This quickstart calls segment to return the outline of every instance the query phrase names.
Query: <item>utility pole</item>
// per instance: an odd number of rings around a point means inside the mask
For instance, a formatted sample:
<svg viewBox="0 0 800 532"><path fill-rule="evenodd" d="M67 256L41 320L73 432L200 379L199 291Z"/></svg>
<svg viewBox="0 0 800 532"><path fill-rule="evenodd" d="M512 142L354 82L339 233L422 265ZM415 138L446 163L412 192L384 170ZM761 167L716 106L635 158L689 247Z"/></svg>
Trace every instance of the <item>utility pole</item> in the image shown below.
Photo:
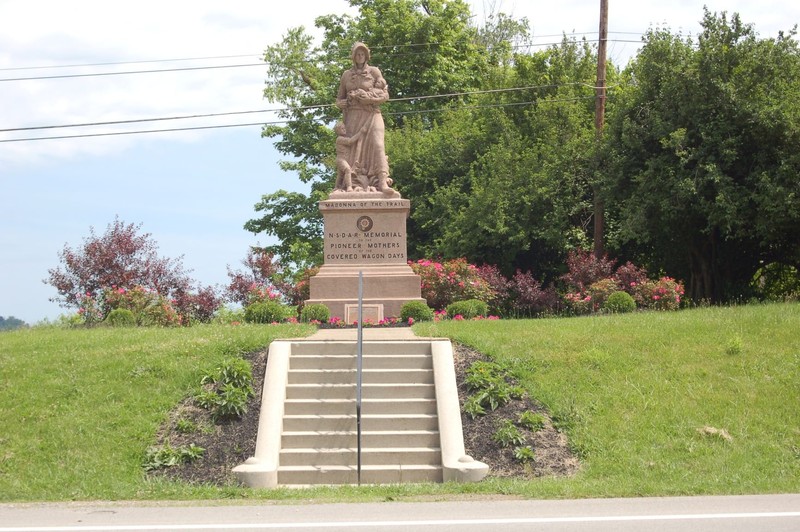
<svg viewBox="0 0 800 532"><path fill-rule="evenodd" d="M608 27L608 0L600 0L600 13L596 94L596 110L595 119L597 158L596 172L601 173L602 169L599 163L601 159L600 149L603 133L606 98L606 62ZM599 175L595 175L595 182L593 186L593 217L594 221L593 244L593 252L596 258L601 258L604 254L604 206L600 192Z"/></svg>

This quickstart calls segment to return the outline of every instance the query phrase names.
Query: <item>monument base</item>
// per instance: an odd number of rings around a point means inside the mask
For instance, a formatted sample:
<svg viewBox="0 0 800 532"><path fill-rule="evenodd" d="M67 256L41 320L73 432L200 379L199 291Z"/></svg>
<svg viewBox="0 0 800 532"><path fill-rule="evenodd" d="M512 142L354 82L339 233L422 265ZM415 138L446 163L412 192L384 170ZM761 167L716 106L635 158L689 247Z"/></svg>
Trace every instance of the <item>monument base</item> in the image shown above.
<svg viewBox="0 0 800 532"><path fill-rule="evenodd" d="M409 301L425 301L420 295L420 279L407 264L399 265L323 265L318 274L310 279L310 288L312 299L307 300L305 304L325 304L330 309L332 317L339 317L349 324L358 320L358 290L359 272L363 272L363 320L376 323L386 318L400 317L403 304Z"/></svg>
<svg viewBox="0 0 800 532"><path fill-rule="evenodd" d="M310 279L310 298L305 304L324 304L330 309L331 317L339 317L349 324L358 320L358 288L359 272L363 272L363 319L376 323L385 318L400 317L403 304L409 301L425 301L421 296L421 280L407 263L406 225L411 201L398 198L388 198L378 193L339 193L318 204L324 220L324 264L316 275Z"/></svg>

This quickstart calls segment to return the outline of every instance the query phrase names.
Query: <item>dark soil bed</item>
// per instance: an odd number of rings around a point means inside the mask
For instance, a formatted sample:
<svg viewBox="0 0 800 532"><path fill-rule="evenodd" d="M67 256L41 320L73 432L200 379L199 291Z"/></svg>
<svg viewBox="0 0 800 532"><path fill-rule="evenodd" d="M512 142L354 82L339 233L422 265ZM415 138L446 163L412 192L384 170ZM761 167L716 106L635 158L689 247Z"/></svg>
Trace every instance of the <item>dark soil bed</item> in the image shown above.
<svg viewBox="0 0 800 532"><path fill-rule="evenodd" d="M506 405L475 419L462 414L462 419L466 450L468 454L490 466L489 477L507 477L530 478L544 476L563 476L575 474L579 467L579 461L570 451L566 436L554 428L548 412L540 405L526 397L519 400L513 400ZM250 400L247 413L240 419L213 423L208 411L195 406L189 398L174 409L158 435L156 445L168 443L173 447L194 444L206 449L202 458L190 463L152 471L151 474L198 483L227 485L236 483L231 470L254 454L256 443L260 406L267 356L267 349L246 355L253 368L255 397ZM534 433L522 427L518 427L536 456L534 462L523 463L515 458L513 448L502 448L492 438L500 422L506 419L516 421L519 414L527 410L542 413L546 419L544 428ZM464 383L465 371L474 361L487 359L482 354L465 346L454 344L456 373L459 386L459 398L462 404L468 396Z"/></svg>

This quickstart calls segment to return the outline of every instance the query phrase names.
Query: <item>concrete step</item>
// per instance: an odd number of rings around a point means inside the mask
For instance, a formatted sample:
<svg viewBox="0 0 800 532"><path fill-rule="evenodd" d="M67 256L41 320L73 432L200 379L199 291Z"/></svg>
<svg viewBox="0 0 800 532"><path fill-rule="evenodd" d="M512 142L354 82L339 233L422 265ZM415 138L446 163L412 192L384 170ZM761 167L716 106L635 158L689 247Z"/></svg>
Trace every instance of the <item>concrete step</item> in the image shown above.
<svg viewBox="0 0 800 532"><path fill-rule="evenodd" d="M434 383L433 369L365 369L362 373L362 384L383 383ZM291 369L289 373L288 384L352 384L356 382L358 372L354 369L307 369L297 370Z"/></svg>
<svg viewBox="0 0 800 532"><path fill-rule="evenodd" d="M427 414L382 415L362 414L361 426L363 431L410 430L438 430L438 419L435 415ZM350 414L338 415L284 415L283 431L352 431L357 429L357 419L355 413Z"/></svg>
<svg viewBox="0 0 800 532"><path fill-rule="evenodd" d="M362 414L388 415L409 414L428 414L435 415L437 411L436 399L430 398L408 398L400 399L384 398L382 399L363 399L362 404ZM354 398L334 399L323 399L306 398L302 399L287 399L284 404L284 415L309 415L313 414L326 415L337 415L356 414L356 402Z"/></svg>
<svg viewBox="0 0 800 532"><path fill-rule="evenodd" d="M383 342L379 341L364 341L361 352L365 355L391 355L404 354L431 355L430 342L421 341ZM292 356L301 355L313 355L321 353L328 355L354 355L358 352L356 342L336 342L298 341L292 343Z"/></svg>
<svg viewBox="0 0 800 532"><path fill-rule="evenodd" d="M338 449L358 447L356 431L284 431L281 436L281 449L298 448L333 449ZM390 430L386 431L362 431L361 448L404 447L440 447L439 432L430 430L413 430L401 431Z"/></svg>
<svg viewBox="0 0 800 532"><path fill-rule="evenodd" d="M424 354L395 354L391 355L365 355L362 360L364 369L389 369L393 368L416 369L432 369L432 356ZM294 370L309 369L356 369L356 355L329 355L325 354L297 355L293 353L290 359L290 369Z"/></svg>
<svg viewBox="0 0 800 532"><path fill-rule="evenodd" d="M362 465L415 465L441 465L441 449L432 447L424 448L385 447L380 449L372 448L362 448ZM317 467L329 465L348 466L357 466L357 448L330 449L293 448L282 450L280 456L280 466L313 466Z"/></svg>
<svg viewBox="0 0 800 532"><path fill-rule="evenodd" d="M278 484L283 485L296 486L317 485L356 484L358 480L357 470L356 466L326 466L322 467L306 466L279 466L278 471ZM443 481L442 467L438 466L422 465L386 465L366 466L362 465L361 484L388 484L434 482L439 483Z"/></svg>
<svg viewBox="0 0 800 532"><path fill-rule="evenodd" d="M378 384L365 384L362 389L362 399L401 398L435 398L435 384L376 383ZM286 390L286 399L343 399L356 398L356 384L288 384Z"/></svg>

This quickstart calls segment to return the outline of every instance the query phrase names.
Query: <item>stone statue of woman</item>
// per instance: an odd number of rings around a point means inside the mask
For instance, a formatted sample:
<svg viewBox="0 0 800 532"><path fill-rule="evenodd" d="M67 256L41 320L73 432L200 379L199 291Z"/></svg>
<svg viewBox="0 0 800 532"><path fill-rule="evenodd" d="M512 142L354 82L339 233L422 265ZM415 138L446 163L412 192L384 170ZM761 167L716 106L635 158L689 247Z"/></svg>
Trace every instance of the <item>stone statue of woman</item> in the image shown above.
<svg viewBox="0 0 800 532"><path fill-rule="evenodd" d="M351 55L353 66L342 74L336 105L342 110L344 127L339 129L349 140L339 139L337 145L349 144L349 150L337 150L337 168L350 168L351 177L350 190L358 193L369 192L379 192L388 197L400 197L399 193L393 189L384 144L385 127L379 105L389 100L388 86L379 69L369 65L370 51L364 43L358 42L352 46ZM333 193L348 192L347 187L341 185L342 181L338 181ZM357 135L358 139L349 139Z"/></svg>

